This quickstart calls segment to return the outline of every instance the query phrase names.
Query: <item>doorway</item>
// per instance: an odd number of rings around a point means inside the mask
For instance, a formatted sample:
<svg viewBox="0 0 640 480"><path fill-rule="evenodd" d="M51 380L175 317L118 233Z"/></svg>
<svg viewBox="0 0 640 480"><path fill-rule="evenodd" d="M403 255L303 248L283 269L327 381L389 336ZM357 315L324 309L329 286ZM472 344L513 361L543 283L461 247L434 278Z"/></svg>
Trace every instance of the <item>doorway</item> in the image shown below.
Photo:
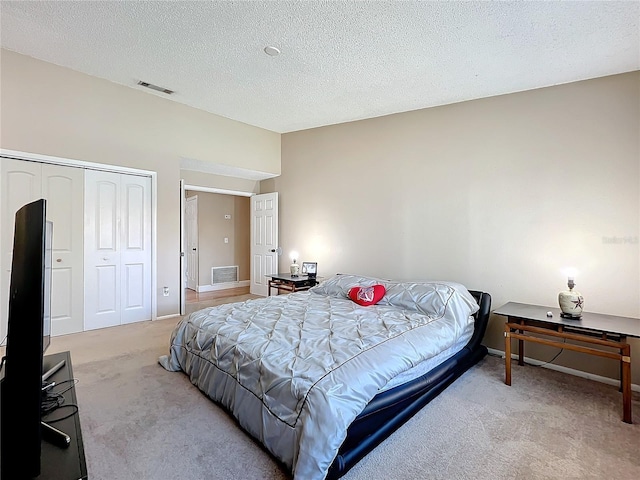
<svg viewBox="0 0 640 480"><path fill-rule="evenodd" d="M184 205L183 212L182 238L184 263L182 282L184 305L180 307L182 315L201 307L208 306L212 303L220 303L220 299L241 296L249 293L250 275L250 242L249 193L233 192L183 185L182 201Z"/></svg>

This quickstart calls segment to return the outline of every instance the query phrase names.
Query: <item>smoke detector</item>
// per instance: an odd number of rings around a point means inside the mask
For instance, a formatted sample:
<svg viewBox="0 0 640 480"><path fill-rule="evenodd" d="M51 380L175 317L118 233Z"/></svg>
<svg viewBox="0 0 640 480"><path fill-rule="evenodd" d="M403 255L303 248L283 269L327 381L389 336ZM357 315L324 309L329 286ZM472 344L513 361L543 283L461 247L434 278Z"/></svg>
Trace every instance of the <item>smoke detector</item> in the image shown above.
<svg viewBox="0 0 640 480"><path fill-rule="evenodd" d="M276 47L272 46L266 46L264 49L264 51L267 55L272 56L277 56L280 54L280 50Z"/></svg>

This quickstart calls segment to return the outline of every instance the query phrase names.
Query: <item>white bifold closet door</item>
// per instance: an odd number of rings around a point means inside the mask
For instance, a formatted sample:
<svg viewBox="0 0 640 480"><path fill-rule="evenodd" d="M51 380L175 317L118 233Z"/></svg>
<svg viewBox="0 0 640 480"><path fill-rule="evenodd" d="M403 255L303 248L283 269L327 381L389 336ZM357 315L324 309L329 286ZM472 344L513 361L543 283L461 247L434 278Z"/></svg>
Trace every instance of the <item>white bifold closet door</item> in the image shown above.
<svg viewBox="0 0 640 480"><path fill-rule="evenodd" d="M6 158L1 158L1 165L1 231L2 246L0 304L2 319L0 326L0 337L4 338L8 311L8 296L12 256L15 211L26 204L44 197L47 201L47 219L53 222L51 315L52 319L51 334L59 335L83 331L83 214L83 170L79 168Z"/></svg>
<svg viewBox="0 0 640 480"><path fill-rule="evenodd" d="M85 240L84 244L85 264L85 330L89 330L147 320L151 320L151 179L147 177L91 170L85 170Z"/></svg>

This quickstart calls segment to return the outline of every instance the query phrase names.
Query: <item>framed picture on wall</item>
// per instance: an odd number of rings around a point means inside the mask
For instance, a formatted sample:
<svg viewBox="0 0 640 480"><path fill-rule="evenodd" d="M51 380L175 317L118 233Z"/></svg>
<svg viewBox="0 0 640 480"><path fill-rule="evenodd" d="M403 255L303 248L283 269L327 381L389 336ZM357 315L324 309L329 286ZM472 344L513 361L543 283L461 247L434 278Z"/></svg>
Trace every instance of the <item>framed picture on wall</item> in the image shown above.
<svg viewBox="0 0 640 480"><path fill-rule="evenodd" d="M317 262L303 262L302 265L302 275L307 275L310 277L315 277L317 273Z"/></svg>

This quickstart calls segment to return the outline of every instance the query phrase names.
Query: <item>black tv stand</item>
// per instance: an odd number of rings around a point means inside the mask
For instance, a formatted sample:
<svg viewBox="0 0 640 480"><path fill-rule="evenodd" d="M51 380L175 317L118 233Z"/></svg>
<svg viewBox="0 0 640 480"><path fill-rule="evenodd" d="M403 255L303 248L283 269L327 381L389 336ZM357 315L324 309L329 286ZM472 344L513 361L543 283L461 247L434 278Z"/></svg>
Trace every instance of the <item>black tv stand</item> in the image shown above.
<svg viewBox="0 0 640 480"><path fill-rule="evenodd" d="M88 476L79 416L78 412L55 422L49 420L49 424L41 422L41 462L40 474L34 480L87 480ZM54 390L63 391L56 387L74 378L72 368L70 351L45 356L43 362L43 371L56 370L46 381L56 383ZM69 390L63 393L64 401L63 405L78 405L74 385ZM0 393L0 403L3 397ZM48 418L53 418L54 413Z"/></svg>
<svg viewBox="0 0 640 480"><path fill-rule="evenodd" d="M79 414L77 413L63 420L52 423L47 427L42 425L41 462L41 473L36 480L63 480L71 479L75 480L88 478ZM55 382L57 386L64 381L74 379L73 375L70 351L44 356L43 371L47 372L55 367L59 367L46 381ZM64 405L77 405L75 386L64 393ZM64 363L60 368L59 365L64 359ZM55 428L58 433L52 431L51 428Z"/></svg>

